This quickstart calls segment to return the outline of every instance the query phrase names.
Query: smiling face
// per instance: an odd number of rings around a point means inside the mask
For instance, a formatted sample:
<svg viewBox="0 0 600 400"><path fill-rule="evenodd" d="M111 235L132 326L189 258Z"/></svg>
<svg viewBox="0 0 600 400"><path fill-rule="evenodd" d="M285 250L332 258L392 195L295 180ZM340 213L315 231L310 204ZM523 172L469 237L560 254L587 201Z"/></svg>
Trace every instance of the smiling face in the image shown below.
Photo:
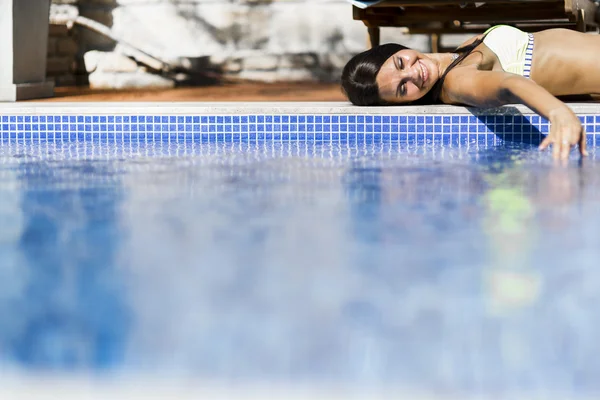
<svg viewBox="0 0 600 400"><path fill-rule="evenodd" d="M439 80L439 64L426 55L411 49L403 49L388 58L382 66L376 78L379 89L380 97L385 101L391 103L405 103L415 101L424 96L433 86Z"/></svg>

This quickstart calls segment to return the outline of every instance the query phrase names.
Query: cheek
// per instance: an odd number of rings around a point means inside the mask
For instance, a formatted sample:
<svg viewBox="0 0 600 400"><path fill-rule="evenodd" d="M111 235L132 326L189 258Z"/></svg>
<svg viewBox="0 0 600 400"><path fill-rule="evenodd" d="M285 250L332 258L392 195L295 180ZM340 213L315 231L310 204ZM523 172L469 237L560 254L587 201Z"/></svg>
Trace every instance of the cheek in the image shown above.
<svg viewBox="0 0 600 400"><path fill-rule="evenodd" d="M421 89L415 85L411 83L410 82L408 89L409 94L416 95L420 93L421 93Z"/></svg>

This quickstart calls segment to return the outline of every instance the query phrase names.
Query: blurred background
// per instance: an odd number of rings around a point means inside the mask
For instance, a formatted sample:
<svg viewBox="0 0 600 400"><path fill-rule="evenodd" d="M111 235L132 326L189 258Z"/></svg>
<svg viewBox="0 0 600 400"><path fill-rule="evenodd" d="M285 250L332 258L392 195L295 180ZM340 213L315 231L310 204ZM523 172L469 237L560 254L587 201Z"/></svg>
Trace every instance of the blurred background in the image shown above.
<svg viewBox="0 0 600 400"><path fill-rule="evenodd" d="M220 79L262 82L298 82L333 83L338 81L342 68L351 56L368 48L368 31L363 22L352 20L352 6L347 0L52 0L48 48L47 74L58 86L88 86L95 89L170 88L179 85L206 85ZM423 51L430 50L429 36L424 35L405 35L402 28L383 28L381 34L381 42L399 42ZM63 22L78 15L96 21L110 28L112 38L83 26ZM159 59L176 70L161 74L144 64L136 50Z"/></svg>

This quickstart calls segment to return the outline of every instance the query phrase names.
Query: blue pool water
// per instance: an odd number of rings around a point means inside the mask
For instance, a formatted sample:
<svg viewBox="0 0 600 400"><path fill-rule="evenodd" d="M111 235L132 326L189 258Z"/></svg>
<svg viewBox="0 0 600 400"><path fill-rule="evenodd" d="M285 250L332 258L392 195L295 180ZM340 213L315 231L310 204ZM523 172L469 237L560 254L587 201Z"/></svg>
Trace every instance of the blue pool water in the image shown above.
<svg viewBox="0 0 600 400"><path fill-rule="evenodd" d="M600 300L600 158L594 146L583 163L574 156L567 166L558 165L532 144L500 141L491 144L473 142L403 141L392 143L211 143L36 141L5 140L0 148L0 367L11 371L110 374L167 374L236 381L300 382L400 388L473 397L508 398L515 393L542 394L560 392L573 399L600 392L599 374Z"/></svg>

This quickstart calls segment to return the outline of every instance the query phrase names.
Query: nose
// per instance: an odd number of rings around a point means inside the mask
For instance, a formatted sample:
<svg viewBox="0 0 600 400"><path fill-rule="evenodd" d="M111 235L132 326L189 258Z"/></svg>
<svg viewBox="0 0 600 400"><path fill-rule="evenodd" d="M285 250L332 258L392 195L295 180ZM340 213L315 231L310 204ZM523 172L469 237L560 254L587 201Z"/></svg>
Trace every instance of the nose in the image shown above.
<svg viewBox="0 0 600 400"><path fill-rule="evenodd" d="M420 68L417 62L415 62L412 67L404 69L404 78L411 81L417 85L420 81L421 73Z"/></svg>

